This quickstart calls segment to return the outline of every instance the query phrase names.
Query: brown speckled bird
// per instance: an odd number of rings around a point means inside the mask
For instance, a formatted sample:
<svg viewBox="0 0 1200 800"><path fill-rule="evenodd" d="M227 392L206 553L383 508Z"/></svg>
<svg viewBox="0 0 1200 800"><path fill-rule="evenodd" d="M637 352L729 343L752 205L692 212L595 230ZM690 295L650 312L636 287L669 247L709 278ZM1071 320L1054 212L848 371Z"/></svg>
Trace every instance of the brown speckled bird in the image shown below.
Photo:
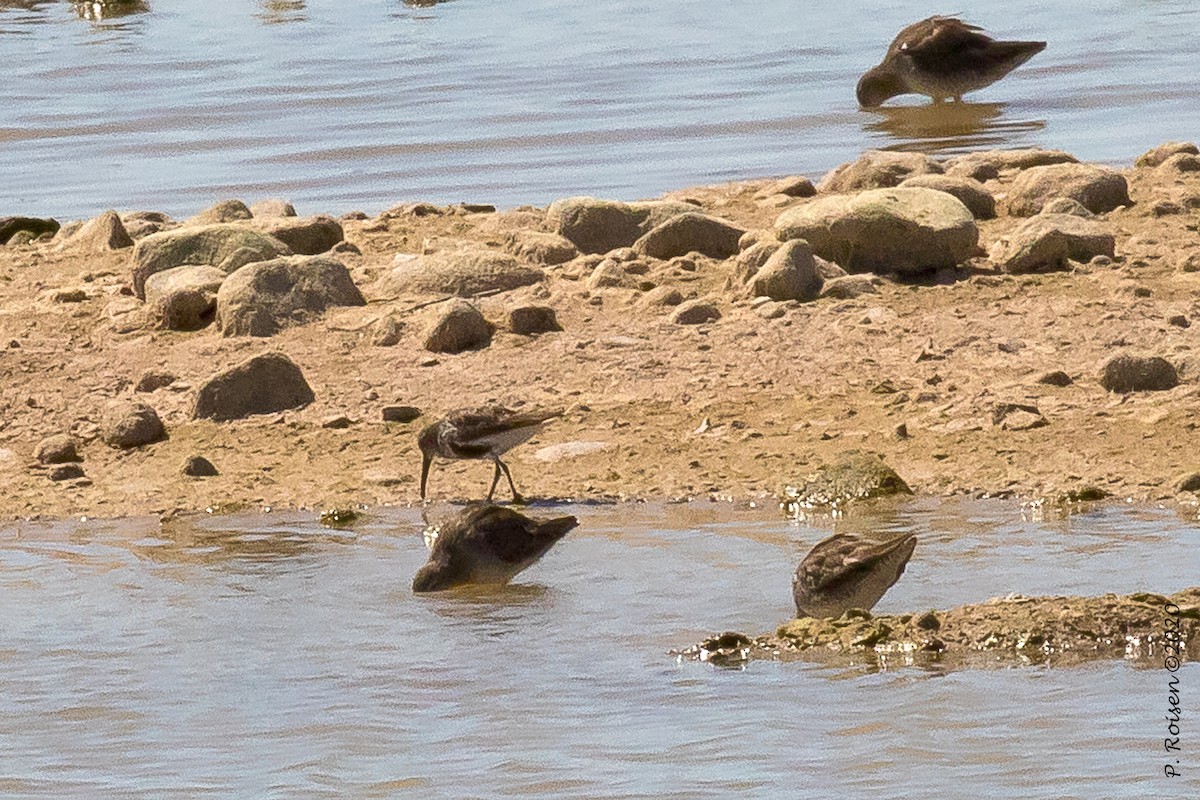
<svg viewBox="0 0 1200 800"><path fill-rule="evenodd" d="M965 93L983 88L999 80L1046 47L1046 41L997 41L982 33L982 29L953 17L934 16L903 28L892 42L882 62L865 73L857 83L857 99L861 107L875 107L894 96L911 93L928 95L936 103L951 97L959 102Z"/></svg>
<svg viewBox="0 0 1200 800"><path fill-rule="evenodd" d="M418 435L418 444L423 456L420 484L420 497L425 499L428 474L434 456L449 459L492 459L495 466L493 481L486 499L491 501L502 471L509 483L514 502L524 502L523 498L515 488L508 466L501 461L500 456L535 435L542 424L549 419L562 415L560 411L521 413L498 406L474 409L462 409L450 412L442 419L424 428Z"/></svg>
<svg viewBox="0 0 1200 800"><path fill-rule="evenodd" d="M543 520L527 517L509 508L486 503L472 503L439 526L436 534L429 537L432 541L428 562L417 571L411 588L417 593L439 591L466 584L505 584L516 574L535 563L556 543L578 524L574 516L566 516Z"/></svg>
<svg viewBox="0 0 1200 800"><path fill-rule="evenodd" d="M849 534L836 534L816 544L798 566L793 579L793 592L798 617L835 618L853 608L870 610L902 574L915 548L917 535L909 533L884 541L872 540Z"/></svg>

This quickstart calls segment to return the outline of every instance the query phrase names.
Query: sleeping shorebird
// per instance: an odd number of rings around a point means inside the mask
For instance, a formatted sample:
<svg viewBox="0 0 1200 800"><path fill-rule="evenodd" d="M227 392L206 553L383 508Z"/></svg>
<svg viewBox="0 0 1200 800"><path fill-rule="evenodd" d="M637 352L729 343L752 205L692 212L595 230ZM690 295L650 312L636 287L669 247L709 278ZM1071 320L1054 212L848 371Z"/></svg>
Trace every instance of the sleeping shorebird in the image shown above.
<svg viewBox="0 0 1200 800"><path fill-rule="evenodd" d="M816 544L798 566L793 581L793 592L798 617L836 618L854 607L869 611L900 577L915 548L917 535L909 533L881 542L846 534L834 535Z"/></svg>
<svg viewBox="0 0 1200 800"><path fill-rule="evenodd" d="M573 515L543 520L527 517L509 508L478 502L467 506L448 520L440 524L432 535L427 533L426 540L430 545L429 560L416 573L412 586L414 593L439 591L470 583L504 585L516 574L535 563L557 542L579 523Z"/></svg>
<svg viewBox="0 0 1200 800"><path fill-rule="evenodd" d="M997 41L982 33L982 29L953 17L934 16L904 28L892 42L882 62L865 73L857 84L857 99L861 107L874 107L897 95L912 93L928 95L936 104L950 97L960 102L963 94L985 87L997 81L1046 47L1046 42L1028 41Z"/></svg>
<svg viewBox="0 0 1200 800"><path fill-rule="evenodd" d="M546 420L561 415L560 411L529 413L519 413L497 406L476 409L463 409L450 412L442 419L424 428L418 435L418 443L423 455L420 485L420 497L425 500L428 473L434 456L449 459L492 459L495 466L493 481L486 499L491 501L502 471L509 482L513 501L521 504L525 500L516 489L508 467L499 457L507 451L531 438Z"/></svg>

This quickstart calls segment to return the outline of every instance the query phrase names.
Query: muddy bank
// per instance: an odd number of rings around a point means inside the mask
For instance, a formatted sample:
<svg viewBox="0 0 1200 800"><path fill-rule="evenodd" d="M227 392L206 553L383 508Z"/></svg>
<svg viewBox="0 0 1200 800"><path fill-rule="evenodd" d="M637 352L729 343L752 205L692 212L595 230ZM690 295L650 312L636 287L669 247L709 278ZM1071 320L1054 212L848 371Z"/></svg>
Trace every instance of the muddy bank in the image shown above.
<svg viewBox="0 0 1200 800"><path fill-rule="evenodd" d="M1173 144L1120 171L1080 163L1058 151L1008 151L937 160L918 155L868 154L814 182L803 176L686 189L644 204L566 198L544 209L405 203L377 215L295 217L287 203L223 202L184 222L151 212L102 214L84 224L4 219L0 259L0 516L116 515L248 505L338 507L415 501L420 460L415 430L449 408L492 402L567 411L508 458L519 488L530 498L733 497L775 503L786 487L851 450L878 453L914 493L1195 500L1198 395L1195 321L1200 313L1200 164L1193 145ZM485 492L491 466L467 461L439 468L430 489L436 499L477 498Z"/></svg>
<svg viewBox="0 0 1200 800"><path fill-rule="evenodd" d="M1160 668L1168 657L1193 660L1200 657L1200 586L1168 596L1145 593L1091 597L1006 597L941 611L875 616L857 609L833 620L802 618L783 623L774 633L753 637L732 631L716 635L680 653L683 658L713 662L716 666L736 667L754 659L802 660L834 664L864 664L880 666L919 665L946 668L1047 664L1065 666L1100 659L1124 659Z"/></svg>

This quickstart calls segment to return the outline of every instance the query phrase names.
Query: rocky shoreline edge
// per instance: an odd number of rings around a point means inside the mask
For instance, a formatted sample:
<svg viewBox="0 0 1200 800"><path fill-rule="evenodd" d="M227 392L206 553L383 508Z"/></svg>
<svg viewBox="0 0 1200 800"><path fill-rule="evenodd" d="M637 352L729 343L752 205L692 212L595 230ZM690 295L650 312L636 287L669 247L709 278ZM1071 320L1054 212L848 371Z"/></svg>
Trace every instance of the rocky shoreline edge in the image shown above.
<svg viewBox="0 0 1200 800"><path fill-rule="evenodd" d="M1144 592L1126 595L1035 597L1012 596L940 611L895 615L875 615L857 609L833 620L802 618L783 623L774 633L755 636L734 632L719 633L676 654L681 659L705 661L720 667L739 668L754 660L808 661L834 665L880 667L919 666L931 668L1002 667L1037 664L1067 666L1098 660L1122 659L1159 668L1167 657L1174 656L1176 667L1183 659L1200 660L1200 587L1192 587L1168 596Z"/></svg>
<svg viewBox="0 0 1200 800"><path fill-rule="evenodd" d="M530 497L793 500L786 488L817 469L864 453L882 457L907 488L922 494L1195 502L1200 479L1195 441L1200 392L1193 320L1200 311L1200 149L1175 141L1149 150L1126 170L1086 163L1057 150L998 150L939 159L916 153L870 151L813 182L805 175L695 187L634 204L579 196L500 212L490 205L405 203L375 215L301 216L285 201L223 201L182 222L155 211L106 213L74 223L20 216L0 217L0 473L7 485L0 518L124 515L259 506L320 508L409 503L416 499L416 429L449 408L490 403L566 410L535 441L510 454L516 478ZM438 475L440 497L476 497L487 465L454 464Z"/></svg>

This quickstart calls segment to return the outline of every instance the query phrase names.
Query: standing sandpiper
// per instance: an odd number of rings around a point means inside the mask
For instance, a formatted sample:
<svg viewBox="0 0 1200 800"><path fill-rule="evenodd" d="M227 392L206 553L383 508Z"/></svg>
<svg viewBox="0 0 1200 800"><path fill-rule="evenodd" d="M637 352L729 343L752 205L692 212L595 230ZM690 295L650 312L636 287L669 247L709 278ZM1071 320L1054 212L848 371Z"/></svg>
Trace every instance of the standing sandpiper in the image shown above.
<svg viewBox="0 0 1200 800"><path fill-rule="evenodd" d="M793 592L798 617L836 618L854 607L869 611L900 577L915 548L917 535L909 533L881 542L847 534L834 535L816 544L798 566L793 581Z"/></svg>
<svg viewBox="0 0 1200 800"><path fill-rule="evenodd" d="M418 443L423 455L420 485L420 497L425 500L428 473L434 456L449 459L493 459L495 467L493 481L486 499L491 502L502 471L508 481L514 502L521 503L525 500L516 489L508 467L500 458L507 451L531 438L545 421L561 415L562 411L519 413L497 406L475 409L462 409L450 412L442 419L424 428L418 435Z"/></svg>
<svg viewBox="0 0 1200 800"><path fill-rule="evenodd" d="M985 87L999 80L1046 47L1046 41L997 41L982 33L982 29L953 17L934 16L903 28L892 42L882 62L865 73L858 82L856 93L860 107L875 107L894 96L911 93L928 95L936 104L950 97L960 102L964 93Z"/></svg>
<svg viewBox="0 0 1200 800"><path fill-rule="evenodd" d="M432 540L428 562L419 569L414 578L412 586L414 593L439 591L470 583L503 585L519 572L537 562L553 545L579 523L573 515L544 520L527 517L511 509L486 503L476 502L469 505L440 525Z"/></svg>

